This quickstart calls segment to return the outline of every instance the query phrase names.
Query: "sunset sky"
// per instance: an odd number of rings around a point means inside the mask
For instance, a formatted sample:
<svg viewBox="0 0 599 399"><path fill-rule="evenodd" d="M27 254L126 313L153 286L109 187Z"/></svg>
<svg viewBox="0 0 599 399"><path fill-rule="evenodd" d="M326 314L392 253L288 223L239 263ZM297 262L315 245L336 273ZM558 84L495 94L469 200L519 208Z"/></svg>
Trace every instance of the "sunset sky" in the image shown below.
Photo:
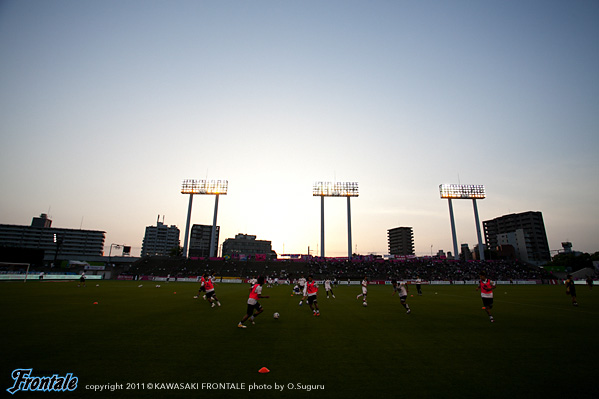
<svg viewBox="0 0 599 399"><path fill-rule="evenodd" d="M561 249L561 241L572 241L574 251L599 252L599 1L565 1L264 1L147 1L3 0L0 7L0 224L30 225L32 217L48 212L55 227L106 230L106 247L113 243L133 246L133 255L139 255L146 225L155 225L157 217L180 228L182 245L189 197L179 192L184 179L228 179L229 194L220 197L218 219L222 241L241 232L271 241L277 253L320 253L320 199L311 195L314 181L359 182L360 196L351 200L354 249L359 253L387 254L387 230L399 226L413 226L416 255L453 251L447 201L440 199L438 186L443 183L484 184L488 198L477 202L481 221L507 214L528 211L542 211L551 251ZM347 255L346 200L338 198L325 199L326 256ZM454 201L458 242L476 245L476 232L471 201ZM212 224L214 196L195 196L192 223Z"/></svg>

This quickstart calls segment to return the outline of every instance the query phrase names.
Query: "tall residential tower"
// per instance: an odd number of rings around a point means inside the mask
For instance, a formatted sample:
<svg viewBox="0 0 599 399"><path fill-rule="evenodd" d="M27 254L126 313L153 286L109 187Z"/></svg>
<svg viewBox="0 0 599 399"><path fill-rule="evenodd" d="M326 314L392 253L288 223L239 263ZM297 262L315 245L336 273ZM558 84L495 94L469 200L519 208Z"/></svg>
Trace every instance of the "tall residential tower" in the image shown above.
<svg viewBox="0 0 599 399"><path fill-rule="evenodd" d="M511 245L520 260L538 265L543 264L551 260L549 247L542 214L541 212L535 211L529 211L521 213L505 215L494 219L483 222L486 244L489 249L495 249L501 245Z"/></svg>
<svg viewBox="0 0 599 399"><path fill-rule="evenodd" d="M178 249L180 245L179 237L180 233L179 229L175 225L167 226L162 222L160 222L158 217L157 226L147 226L145 232L141 253L141 257L148 256L168 256L173 249Z"/></svg>
<svg viewBox="0 0 599 399"><path fill-rule="evenodd" d="M389 254L394 255L414 255L414 246L413 231L412 227L396 227L398 228L388 229L388 246Z"/></svg>

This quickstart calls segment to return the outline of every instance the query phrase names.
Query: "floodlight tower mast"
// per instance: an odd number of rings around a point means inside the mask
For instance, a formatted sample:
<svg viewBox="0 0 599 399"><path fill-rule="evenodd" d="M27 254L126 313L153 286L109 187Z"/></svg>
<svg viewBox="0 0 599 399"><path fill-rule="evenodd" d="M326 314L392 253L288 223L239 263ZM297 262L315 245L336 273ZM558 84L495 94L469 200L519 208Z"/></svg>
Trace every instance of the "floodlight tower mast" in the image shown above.
<svg viewBox="0 0 599 399"><path fill-rule="evenodd" d="M215 204L214 209L213 224L211 234L211 238L210 247L209 251L210 257L216 257L215 251L216 249L216 237L217 219L218 205L219 197L219 193L215 194Z"/></svg>
<svg viewBox="0 0 599 399"><path fill-rule="evenodd" d="M216 229L218 206L218 200L220 194L226 195L228 190L228 180L184 180L182 186L181 193L190 195L184 241L183 256L188 257L188 244L193 195L197 194L208 195L215 195L215 204L210 246L210 257L215 257L217 248L216 237Z"/></svg>
<svg viewBox="0 0 599 399"><path fill-rule="evenodd" d="M315 182L313 188L313 196L321 196L321 257L325 258L324 231L324 196L333 197L347 197L348 230L348 259L352 258L351 216L350 197L358 197L358 182L352 182L334 183L328 182Z"/></svg>
<svg viewBox="0 0 599 399"><path fill-rule="evenodd" d="M347 213L348 233L348 259L352 259L352 236L351 223L351 219L350 196L347 196Z"/></svg>
<svg viewBox="0 0 599 399"><path fill-rule="evenodd" d="M189 193L189 197L188 210L186 224L184 240L183 253L182 252L183 257L187 257L188 251L188 247L189 231L190 227L191 215L193 199L193 193Z"/></svg>
<svg viewBox="0 0 599 399"><path fill-rule="evenodd" d="M449 197L448 202L449 206L450 220L452 235L454 254L454 259L458 260L459 258L457 239L456 232L454 216L452 201Z"/></svg>
<svg viewBox="0 0 599 399"><path fill-rule="evenodd" d="M474 211L475 221L477 232L478 243L479 255L479 259L481 260L485 260L483 244L482 243L482 238L479 219L478 210L476 200L475 198L472 199L473 203L473 207Z"/></svg>
<svg viewBox="0 0 599 399"><path fill-rule="evenodd" d="M472 199L477 233L479 253L479 259L484 261L484 249L483 247L476 199L486 199L485 187L482 185L441 184L439 187L440 193L442 199L448 199L454 251L454 259L459 259L459 255L457 251L457 243L452 203L452 199Z"/></svg>
<svg viewBox="0 0 599 399"><path fill-rule="evenodd" d="M325 259L325 233L324 226L325 222L324 213L324 195L321 195L321 257Z"/></svg>

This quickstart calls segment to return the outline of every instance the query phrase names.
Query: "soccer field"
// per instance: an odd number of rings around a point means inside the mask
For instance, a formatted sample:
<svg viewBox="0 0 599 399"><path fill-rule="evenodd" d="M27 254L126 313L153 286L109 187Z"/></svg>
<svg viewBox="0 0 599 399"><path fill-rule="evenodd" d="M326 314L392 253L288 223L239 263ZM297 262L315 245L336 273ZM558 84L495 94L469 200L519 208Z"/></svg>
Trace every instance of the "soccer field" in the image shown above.
<svg viewBox="0 0 599 399"><path fill-rule="evenodd" d="M479 292L472 286L423 286L424 296L418 296L411 285L408 303L413 311L408 316L389 286L369 286L368 308L356 299L360 286L335 287L336 299L327 299L322 286L319 291L320 317L314 317L306 304L298 307L299 297L291 295L291 286L264 287L262 304L266 311L244 330L236 327L245 312L249 284L216 284L216 292L223 307L211 308L202 298L194 299L199 283L160 283L112 281L88 281L87 288L78 288L76 282L0 282L0 304L2 312L2 390L12 387L11 372L16 369L32 369L31 377L73 374L79 379L74 392L17 392L13 397L190 397L229 398L235 396L270 398L320 397L337 398L370 398L385 395L434 398L597 397L596 373L599 323L599 291L578 285L578 309L572 306L563 286L497 286L493 312L496 322L491 324L483 310ZM280 312L280 319L274 320L273 312ZM271 372L258 373L263 366ZM103 392L93 391L103 385Z"/></svg>

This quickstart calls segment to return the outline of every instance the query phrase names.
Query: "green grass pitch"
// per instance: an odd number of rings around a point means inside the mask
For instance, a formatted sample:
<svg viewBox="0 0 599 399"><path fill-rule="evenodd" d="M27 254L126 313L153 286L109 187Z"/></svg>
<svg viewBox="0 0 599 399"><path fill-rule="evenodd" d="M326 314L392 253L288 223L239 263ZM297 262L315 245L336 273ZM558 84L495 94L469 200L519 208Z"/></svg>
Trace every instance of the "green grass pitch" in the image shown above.
<svg viewBox="0 0 599 399"><path fill-rule="evenodd" d="M291 286L264 287L262 303L265 310L247 330L236 327L245 312L249 284L216 284L216 292L223 307L211 308L203 299L193 299L199 284L162 282L159 289L154 282L88 281L86 288L78 288L76 282L0 282L2 357L1 379L3 392L13 384L10 374L16 368L32 368L35 376L72 373L79 378L77 390L63 393L17 392L13 397L183 397L229 398L236 396L267 398L324 397L333 398L410 397L460 398L571 397L585 398L597 395L596 373L599 350L599 289L590 290L585 286L577 286L579 307L572 306L563 286L499 286L495 292L494 323L490 323L483 310L479 292L472 286L423 286L424 296L417 295L412 285L408 302L413 311L408 316L389 286L369 286L368 308L356 299L360 286L334 288L336 299L327 299L322 285L319 290L320 317L314 317L306 304L298 307L299 297L291 295ZM223 383L245 384L245 389L147 390L147 384L178 383L188 384ZM100 393L84 388L89 385L106 385L120 383L123 389ZM260 385L262 389L248 391L252 384ZM257 371L266 366L271 372L262 374ZM280 320L273 319L273 312L280 312Z"/></svg>

